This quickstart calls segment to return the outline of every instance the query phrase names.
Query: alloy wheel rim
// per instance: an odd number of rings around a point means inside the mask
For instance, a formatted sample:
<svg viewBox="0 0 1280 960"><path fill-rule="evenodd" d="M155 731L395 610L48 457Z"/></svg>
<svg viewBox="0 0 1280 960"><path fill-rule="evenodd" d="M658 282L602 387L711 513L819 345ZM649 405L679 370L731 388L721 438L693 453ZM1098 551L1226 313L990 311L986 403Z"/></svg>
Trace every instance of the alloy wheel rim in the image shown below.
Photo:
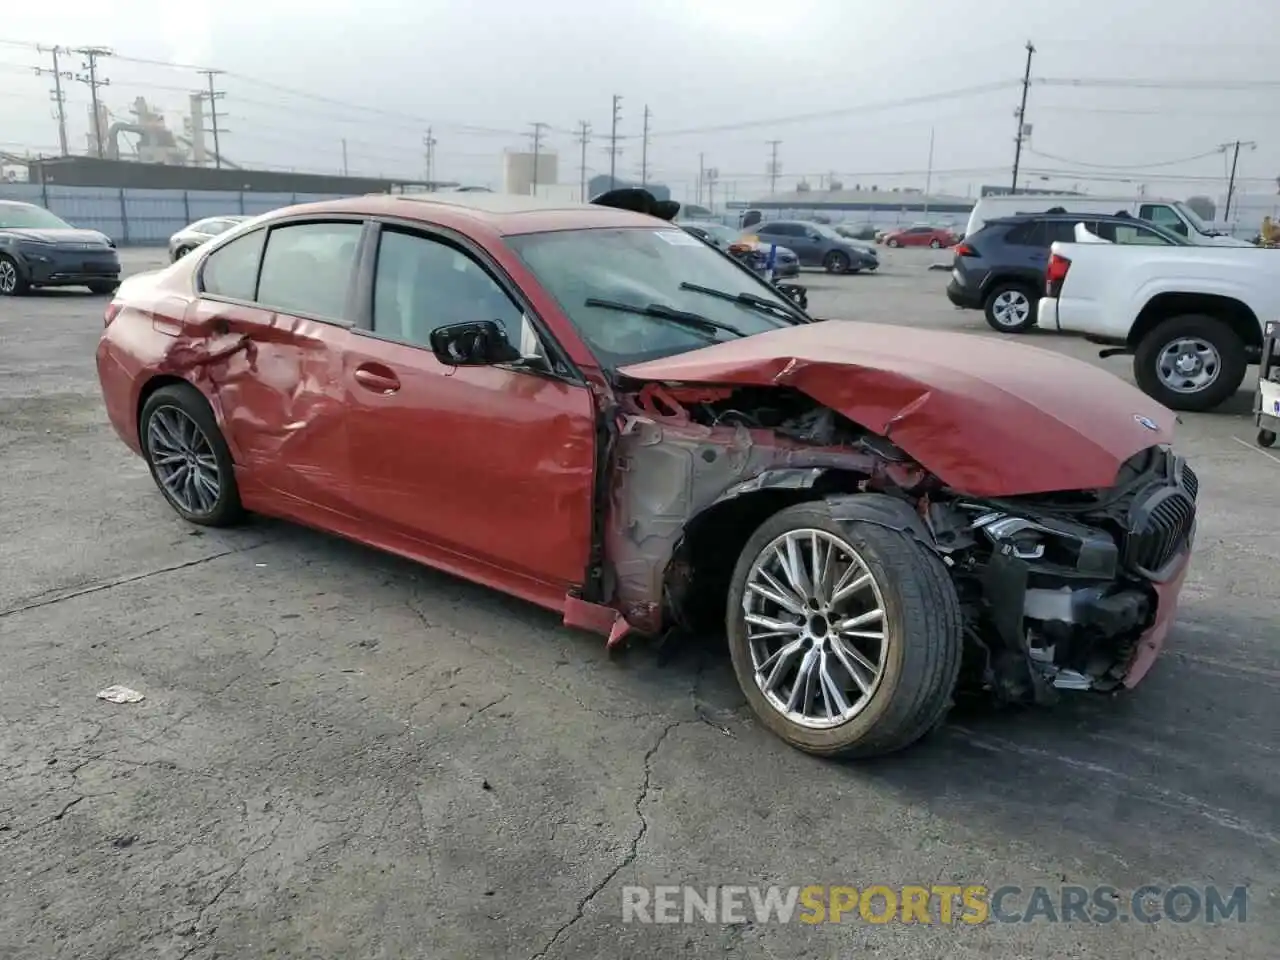
<svg viewBox="0 0 1280 960"><path fill-rule="evenodd" d="M827 730L851 721L867 707L882 682L891 642L886 629L884 595L866 563L850 544L827 531L808 528L791 531L776 538L761 551L747 574L743 611L755 684L770 706L787 720L808 729Z"/></svg>
<svg viewBox="0 0 1280 960"><path fill-rule="evenodd" d="M1184 394L1196 393L1208 388L1218 379L1222 364L1221 357L1216 347L1207 341L1197 338L1180 338L1169 343L1163 348L1157 360L1157 373L1162 384L1175 393Z"/></svg>
<svg viewBox="0 0 1280 960"><path fill-rule="evenodd" d="M181 509L192 514L207 514L217 506L221 491L219 469L212 445L202 429L186 412L175 406L166 405L156 409L150 417L147 427L147 448L150 461L165 492Z"/></svg>
<svg viewBox="0 0 1280 960"><path fill-rule="evenodd" d="M1005 291L996 298L993 307L993 314L998 324L1002 326L1017 326L1026 320L1030 311L1030 303L1026 295L1018 291Z"/></svg>
<svg viewBox="0 0 1280 960"><path fill-rule="evenodd" d="M17 276L16 269L12 263L7 260L0 260L0 292L7 294L14 292L17 284Z"/></svg>

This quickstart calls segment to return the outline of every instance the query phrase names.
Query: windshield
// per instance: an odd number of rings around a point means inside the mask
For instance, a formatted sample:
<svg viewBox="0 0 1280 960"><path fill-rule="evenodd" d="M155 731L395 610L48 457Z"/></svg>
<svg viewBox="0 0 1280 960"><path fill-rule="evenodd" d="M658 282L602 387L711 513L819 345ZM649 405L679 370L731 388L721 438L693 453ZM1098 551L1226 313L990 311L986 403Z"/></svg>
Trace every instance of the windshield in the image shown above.
<svg viewBox="0 0 1280 960"><path fill-rule="evenodd" d="M792 325L785 315L796 316L794 306L733 260L679 229L626 228L573 230L509 237L507 242L559 304L603 366L611 368L686 352L712 343L735 339L734 329L748 336ZM695 329L655 315L643 315L585 303L590 299L643 309L654 305L700 316L728 330ZM688 284L734 295L746 292L778 308L777 316L763 309L689 289Z"/></svg>
<svg viewBox="0 0 1280 960"><path fill-rule="evenodd" d="M731 243L739 238L740 232L718 223L710 222L695 222L687 225L705 232L713 239L723 243Z"/></svg>
<svg viewBox="0 0 1280 960"><path fill-rule="evenodd" d="M74 229L69 224L45 209L35 206L23 204L0 204L0 229Z"/></svg>
<svg viewBox="0 0 1280 960"><path fill-rule="evenodd" d="M1187 220L1195 230L1204 235L1213 235L1215 232L1212 227L1200 218L1192 209L1182 202L1175 202L1173 205Z"/></svg>

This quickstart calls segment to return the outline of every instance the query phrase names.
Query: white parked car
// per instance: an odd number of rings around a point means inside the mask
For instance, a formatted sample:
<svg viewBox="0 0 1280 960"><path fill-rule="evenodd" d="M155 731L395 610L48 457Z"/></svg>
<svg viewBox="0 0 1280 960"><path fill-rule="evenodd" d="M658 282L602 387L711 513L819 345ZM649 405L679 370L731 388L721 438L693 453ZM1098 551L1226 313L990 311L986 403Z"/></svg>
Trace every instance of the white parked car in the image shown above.
<svg viewBox="0 0 1280 960"><path fill-rule="evenodd" d="M1173 410L1202 411L1216 407L1237 392L1250 365L1260 358L1264 322L1280 317L1280 252L1249 246L1164 246L1055 242L1046 269L1046 296L1039 300L1037 320L1042 329L1080 334L1097 343L1115 345L1102 354L1133 354L1135 380L1144 392Z"/></svg>
<svg viewBox="0 0 1280 960"><path fill-rule="evenodd" d="M252 218L241 215L229 215L218 217L211 217L194 222L171 236L168 246L171 262L180 259L192 250L211 239Z"/></svg>

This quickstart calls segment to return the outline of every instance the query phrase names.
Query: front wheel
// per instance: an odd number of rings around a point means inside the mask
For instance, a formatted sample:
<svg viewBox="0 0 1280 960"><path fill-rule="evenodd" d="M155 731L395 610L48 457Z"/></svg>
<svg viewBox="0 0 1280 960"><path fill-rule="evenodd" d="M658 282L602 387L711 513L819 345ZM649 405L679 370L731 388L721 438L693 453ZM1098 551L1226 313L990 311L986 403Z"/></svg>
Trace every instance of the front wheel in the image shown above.
<svg viewBox="0 0 1280 960"><path fill-rule="evenodd" d="M832 251L824 258L823 265L827 272L840 274L848 272L851 264L850 259L847 255L840 251Z"/></svg>
<svg viewBox="0 0 1280 960"><path fill-rule="evenodd" d="M900 242L895 239L890 239L886 241L886 245L890 247L895 248L900 246Z"/></svg>
<svg viewBox="0 0 1280 960"><path fill-rule="evenodd" d="M243 513L231 455L207 401L195 388L187 384L176 384L159 388L145 402L139 420L142 449L154 480L174 510L188 522L204 526L229 526L242 519Z"/></svg>
<svg viewBox="0 0 1280 960"><path fill-rule="evenodd" d="M1246 346L1240 336L1224 321L1208 315L1183 315L1163 321L1141 339L1134 353L1134 376L1139 387L1148 395L1170 409L1191 412L1203 412L1214 408L1235 394L1243 381L1247 368Z"/></svg>
<svg viewBox="0 0 1280 960"><path fill-rule="evenodd" d="M936 238L930 241L930 247L934 249L939 249L941 246L941 242Z"/></svg>
<svg viewBox="0 0 1280 960"><path fill-rule="evenodd" d="M772 516L750 537L737 563L727 601L727 630L736 677L752 709L768 728L795 748L820 756L870 757L900 750L917 741L940 723L949 709L958 674L962 647L962 621L957 593L942 562L909 536L876 523L835 518L826 502L792 506Z"/></svg>
<svg viewBox="0 0 1280 960"><path fill-rule="evenodd" d="M1258 430L1256 441L1258 445L1265 448L1269 448L1273 446L1276 440L1276 432L1266 429Z"/></svg>
<svg viewBox="0 0 1280 960"><path fill-rule="evenodd" d="M0 296L21 296L26 294L30 288L29 283L22 273L15 260L5 255L0 255Z"/></svg>

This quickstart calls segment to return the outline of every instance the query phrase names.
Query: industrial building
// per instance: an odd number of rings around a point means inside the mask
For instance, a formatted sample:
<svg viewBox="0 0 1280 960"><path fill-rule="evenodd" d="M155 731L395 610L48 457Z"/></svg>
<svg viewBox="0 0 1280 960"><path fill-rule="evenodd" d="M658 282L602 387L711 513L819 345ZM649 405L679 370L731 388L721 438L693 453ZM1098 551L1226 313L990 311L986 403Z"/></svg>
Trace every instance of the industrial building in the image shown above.
<svg viewBox="0 0 1280 960"><path fill-rule="evenodd" d="M878 220L909 215L922 220L926 216L945 215L952 218L968 215L976 202L972 198L935 194L927 195L917 190L837 189L822 190L804 189L770 195L747 201L729 201L725 206L731 210L755 209L778 216L799 217L811 213L838 214L841 219Z"/></svg>

